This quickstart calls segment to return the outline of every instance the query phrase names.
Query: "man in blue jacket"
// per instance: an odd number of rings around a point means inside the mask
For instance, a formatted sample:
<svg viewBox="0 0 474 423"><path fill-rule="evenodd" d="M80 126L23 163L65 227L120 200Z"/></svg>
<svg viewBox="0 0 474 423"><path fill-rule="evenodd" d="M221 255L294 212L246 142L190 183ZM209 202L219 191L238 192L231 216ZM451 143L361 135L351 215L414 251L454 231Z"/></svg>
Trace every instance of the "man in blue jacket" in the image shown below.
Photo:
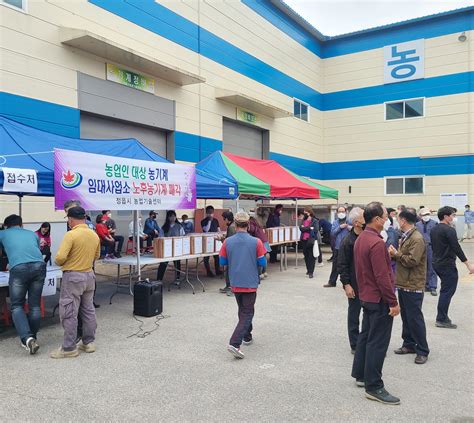
<svg viewBox="0 0 474 423"><path fill-rule="evenodd" d="M227 266L229 279L232 291L237 301L239 321L231 337L228 347L228 351L235 357L240 359L244 358L244 354L240 349L241 344L249 345L253 342L252 333L252 323L256 298L257 290L260 281L258 269L258 266L266 267L266 260L265 255L267 251L262 242L259 238L253 237L247 232L250 216L245 212L238 212L234 218L236 228L236 232L233 236L226 238L219 254L219 258L221 266Z"/></svg>
<svg viewBox="0 0 474 423"><path fill-rule="evenodd" d="M147 236L147 250L149 250L152 246L153 239L158 237L163 236L163 232L158 224L156 220L156 211L149 211L149 217L145 221L145 225L143 231Z"/></svg>
<svg viewBox="0 0 474 423"><path fill-rule="evenodd" d="M335 287L338 277L338 269L337 265L339 249L342 241L347 235L351 231L352 227L348 222L347 214L347 210L345 206L339 206L337 210L337 214L335 219L332 225L331 231L331 235L334 239L334 246L333 253L332 268L328 283L322 286L327 287Z"/></svg>

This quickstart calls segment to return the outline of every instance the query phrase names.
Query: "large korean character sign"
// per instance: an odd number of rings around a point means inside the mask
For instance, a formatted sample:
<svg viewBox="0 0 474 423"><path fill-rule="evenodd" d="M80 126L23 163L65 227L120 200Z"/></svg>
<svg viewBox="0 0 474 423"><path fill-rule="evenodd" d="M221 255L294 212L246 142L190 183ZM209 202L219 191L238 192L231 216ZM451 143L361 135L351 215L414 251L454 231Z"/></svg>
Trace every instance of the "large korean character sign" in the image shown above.
<svg viewBox="0 0 474 423"><path fill-rule="evenodd" d="M406 81L424 78L424 39L416 40L384 47L384 81L386 84Z"/></svg>
<svg viewBox="0 0 474 423"><path fill-rule="evenodd" d="M105 209L120 210L149 210L194 209L196 205L195 170L193 166L180 165L166 162L155 162L100 155L67 150L54 149L54 160L55 207L58 211L63 208L64 202L71 199L79 200L86 210L101 210Z"/></svg>

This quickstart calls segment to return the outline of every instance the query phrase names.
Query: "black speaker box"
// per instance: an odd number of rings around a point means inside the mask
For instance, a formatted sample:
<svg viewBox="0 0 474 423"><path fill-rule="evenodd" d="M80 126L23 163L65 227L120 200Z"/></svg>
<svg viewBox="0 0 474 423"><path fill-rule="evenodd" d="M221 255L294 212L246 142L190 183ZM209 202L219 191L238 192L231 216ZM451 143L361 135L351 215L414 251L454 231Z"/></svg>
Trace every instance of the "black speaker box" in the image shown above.
<svg viewBox="0 0 474 423"><path fill-rule="evenodd" d="M163 286L162 282L156 281L147 281L149 280L137 282L134 286L134 314L139 316L150 317L161 314L163 310Z"/></svg>

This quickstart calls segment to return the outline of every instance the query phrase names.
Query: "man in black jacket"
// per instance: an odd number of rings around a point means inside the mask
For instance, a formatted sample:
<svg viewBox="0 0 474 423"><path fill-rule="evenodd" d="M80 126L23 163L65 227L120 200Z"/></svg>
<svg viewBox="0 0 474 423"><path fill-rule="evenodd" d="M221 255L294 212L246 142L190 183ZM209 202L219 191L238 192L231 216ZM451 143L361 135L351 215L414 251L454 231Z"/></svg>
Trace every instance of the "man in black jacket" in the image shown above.
<svg viewBox="0 0 474 423"><path fill-rule="evenodd" d="M219 232L220 228L219 227L219 222L214 216L214 207L210 205L205 208L206 216L201 222L201 226L204 233L208 233ZM215 277L211 270L209 262L211 258L208 256L204 258L204 263L208 277ZM215 269L216 275L222 274L219 264L219 255L213 256L215 265Z"/></svg>
<svg viewBox="0 0 474 423"><path fill-rule="evenodd" d="M436 327L443 328L456 329L457 325L453 324L448 316L448 312L451 300L456 290L458 282L458 271L456 265L456 256L466 265L470 273L474 273L474 264L468 261L458 241L456 231L452 226L456 220L456 209L446 205L438 210L438 218L440 223L433 228L430 234L433 252L433 267L436 273L440 278L441 282L441 286L438 304L436 322Z"/></svg>
<svg viewBox="0 0 474 423"><path fill-rule="evenodd" d="M358 288L355 268L354 255L354 245L359 235L362 231L365 223L362 209L358 207L354 207L349 214L349 219L352 223L352 229L341 243L337 259L337 267L340 278L344 288L345 293L348 299L348 316L347 321L349 341L351 349L351 353L354 355L359 334L361 305L358 295Z"/></svg>
<svg viewBox="0 0 474 423"><path fill-rule="evenodd" d="M283 204L279 204L275 206L274 210L269 216L266 223L266 228L269 228L278 227L281 225L280 218L281 215L283 210ZM276 263L277 261L277 256L279 248L277 246L273 246L271 250L270 255L270 263Z"/></svg>

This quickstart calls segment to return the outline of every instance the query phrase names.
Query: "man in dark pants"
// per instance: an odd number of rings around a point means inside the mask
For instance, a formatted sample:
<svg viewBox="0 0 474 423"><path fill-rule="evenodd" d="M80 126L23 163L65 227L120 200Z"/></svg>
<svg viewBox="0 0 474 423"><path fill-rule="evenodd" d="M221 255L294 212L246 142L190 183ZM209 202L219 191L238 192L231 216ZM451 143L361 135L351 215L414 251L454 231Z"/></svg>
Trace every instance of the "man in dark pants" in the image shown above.
<svg viewBox="0 0 474 423"><path fill-rule="evenodd" d="M334 241L332 268L328 283L322 286L327 287L335 287L337 282L338 274L337 263L337 259L339 251L340 246L342 241L347 235L350 231L351 227L348 222L347 215L347 209L344 205L337 208L337 214L335 219L332 225L331 232L331 236Z"/></svg>
<svg viewBox="0 0 474 423"><path fill-rule="evenodd" d="M397 265L396 280L403 327L402 331L403 345L394 352L399 355L416 354L415 364L425 364L428 358L429 349L426 337L426 328L422 308L426 278L426 268L427 256L425 242L423 236L415 227L417 218L415 210L406 209L398 214L398 223L402 234L398 250L391 245L389 249L390 256L395 260Z"/></svg>
<svg viewBox="0 0 474 423"><path fill-rule="evenodd" d="M348 311L347 322L349 341L352 355L355 353L360 327L360 320L361 304L358 295L358 290L357 281L354 258L354 245L358 237L362 233L365 222L363 215L363 210L359 207L354 207L351 211L349 217L353 225L350 233L345 237L340 246L338 257L338 270L343 287L348 300Z"/></svg>
<svg viewBox="0 0 474 423"><path fill-rule="evenodd" d="M225 211L222 215L224 222L227 227L226 234L220 237L220 240L223 241L236 233L236 228L234 220L234 214L230 211ZM219 289L219 292L227 294L228 297L233 295L231 290L227 267L224 268L225 283L225 287Z"/></svg>
<svg viewBox="0 0 474 423"><path fill-rule="evenodd" d="M355 242L354 251L354 258L356 269L356 274L359 291L359 296L363 310L363 316L362 329L358 339L352 370L352 375L356 380L357 386L365 386L366 398L390 405L400 404L400 399L389 394L384 387L382 376L382 370L391 335L393 317L401 312L394 292L395 286L389 255L386 249L383 239L380 234L388 217L386 209L378 202L372 202L365 207L364 216L366 227Z"/></svg>
<svg viewBox="0 0 474 423"><path fill-rule="evenodd" d="M269 216L266 223L266 228L280 227L281 225L280 219L283 209L283 205L281 204L277 204L279 205L276 205L273 211ZM273 246L271 250L270 255L270 263L274 263L278 262L277 257L277 256L279 249L277 246Z"/></svg>
<svg viewBox="0 0 474 423"><path fill-rule="evenodd" d="M449 308L451 300L456 290L458 281L458 272L456 266L456 256L465 264L470 273L474 273L474 265L468 261L458 241L456 231L452 226L456 220L456 209L452 207L446 206L438 209L438 218L440 223L431 230L431 240L433 252L433 267L436 273L441 278L441 284L436 321L436 326L442 328L456 329L457 325L453 324L448 315Z"/></svg>
<svg viewBox="0 0 474 423"><path fill-rule="evenodd" d="M116 226L116 222L112 218L112 214L110 210L103 210L102 212L103 216L103 220L109 230L110 235L115 240L116 246L114 244L114 253L115 257L120 258L123 246L124 241L124 237L116 234L117 227Z"/></svg>
<svg viewBox="0 0 474 423"><path fill-rule="evenodd" d="M259 238L253 237L247 232L250 216L244 212L238 212L235 216L236 234L225 240L220 252L219 257L221 265L227 266L231 288L234 293L238 307L238 311L239 321L232 335L227 348L230 353L235 357L240 359L244 358L244 354L240 349L241 344L249 345L253 342L252 331L253 328L252 323L256 298L257 289L260 282L258 266L266 266L266 260L265 255L267 251L262 242Z"/></svg>
<svg viewBox="0 0 474 423"><path fill-rule="evenodd" d="M219 227L219 222L214 216L214 207L210 205L206 207L205 212L206 212L206 216L201 222L202 231L205 233L219 232L220 228ZM209 262L210 262L210 257L208 256L203 259L204 263L208 277L215 277L211 270ZM219 260L218 255L213 256L214 260L215 268L216 275L221 275L222 273L219 266Z"/></svg>

